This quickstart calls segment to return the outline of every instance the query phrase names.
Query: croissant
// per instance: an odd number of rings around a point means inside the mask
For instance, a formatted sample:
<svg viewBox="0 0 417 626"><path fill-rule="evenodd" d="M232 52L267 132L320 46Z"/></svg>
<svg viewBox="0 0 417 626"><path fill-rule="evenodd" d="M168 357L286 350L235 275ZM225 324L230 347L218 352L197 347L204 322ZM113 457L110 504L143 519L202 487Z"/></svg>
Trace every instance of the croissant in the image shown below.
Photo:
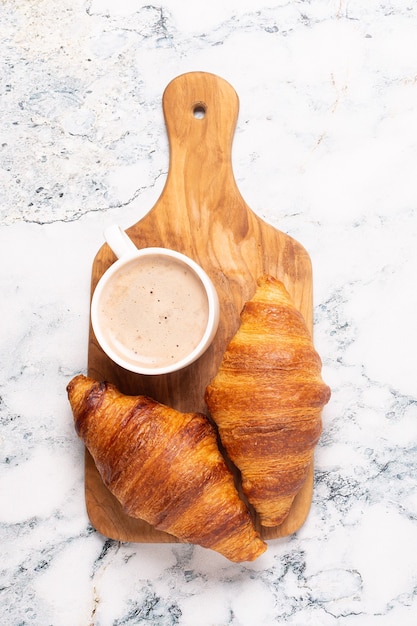
<svg viewBox="0 0 417 626"><path fill-rule="evenodd" d="M195 543L219 552L233 562L252 561L265 551L267 545L259 537L247 507L238 496L233 477L218 449L216 430L205 415L198 413L182 413L144 396L126 396L109 382L98 382L79 374L68 383L67 390L74 417L76 430L90 452L104 483L117 498L128 515L145 520L156 528L167 532L186 542Z"/></svg>
<svg viewBox="0 0 417 626"><path fill-rule="evenodd" d="M221 441L229 457L241 472L243 493L258 514L261 524L266 527L279 525L288 514L295 496L305 482L316 444L321 433L321 409L330 399L330 389L321 379L321 360L313 346L310 334L302 316L294 306L283 284L272 276L265 275L259 279L255 295L243 308L239 328L227 347L218 371L206 390L205 399L211 415L218 427Z"/></svg>

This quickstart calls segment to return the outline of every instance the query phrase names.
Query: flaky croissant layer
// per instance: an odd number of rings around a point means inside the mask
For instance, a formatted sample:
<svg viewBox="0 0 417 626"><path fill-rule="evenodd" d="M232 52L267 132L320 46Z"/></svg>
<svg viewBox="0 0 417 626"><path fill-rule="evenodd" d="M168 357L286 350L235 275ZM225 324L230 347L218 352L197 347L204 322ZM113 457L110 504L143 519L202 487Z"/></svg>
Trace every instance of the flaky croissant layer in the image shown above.
<svg viewBox="0 0 417 626"><path fill-rule="evenodd" d="M264 276L259 279L255 295L242 309L240 327L228 345L217 374L206 389L206 401L211 415L218 427L221 440L230 458L241 472L243 491L259 515L263 526L278 526L286 518L296 495L304 484L313 460L314 448L321 433L321 409L330 399L330 390L321 377L321 360L313 346L310 334L302 316L293 304L283 284L271 276Z"/></svg>
<svg viewBox="0 0 417 626"><path fill-rule="evenodd" d="M183 541L190 542L218 551L231 561L252 561L265 551L266 545L255 530L250 514L237 493L232 475L218 449L215 430L205 415L197 413L182 413L144 396L125 396L111 383L95 381L80 374L68 384L67 389L77 431L91 454L104 483L120 502L127 515L145 520L156 528L168 532Z"/></svg>

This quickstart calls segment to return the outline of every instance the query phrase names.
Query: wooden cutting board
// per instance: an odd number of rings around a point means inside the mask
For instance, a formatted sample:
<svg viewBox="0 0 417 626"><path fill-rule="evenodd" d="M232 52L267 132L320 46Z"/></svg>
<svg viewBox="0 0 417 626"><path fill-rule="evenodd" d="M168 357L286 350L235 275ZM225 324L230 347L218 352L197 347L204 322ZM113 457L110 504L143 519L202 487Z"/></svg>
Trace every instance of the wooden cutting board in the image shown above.
<svg viewBox="0 0 417 626"><path fill-rule="evenodd" d="M231 151L239 104L236 92L224 79L209 73L193 72L179 76L169 83L163 95L163 107L170 148L170 166L165 186L153 209L126 231L138 247L159 246L175 249L195 259L207 272L217 288L221 308L219 328L212 346L199 360L182 371L162 376L147 376L130 373L113 363L99 347L90 325L88 353L88 374L95 379L111 381L125 394L145 394L181 411L207 411L204 401L205 388L216 372L227 344L239 326L239 314L245 302L253 296L257 278L264 273L270 273L282 281L312 331L312 276L310 259L304 248L295 240L264 222L249 208L237 188L231 164ZM87 510L92 525L106 537L129 542L177 542L174 537L156 530L146 522L126 516L117 501L103 484L91 456L86 450L85 465L85 485ZM259 529L266 540L292 534L303 524L310 508L313 484L313 466L308 479L298 495L286 520L279 527ZM102 274L116 259L105 243L95 257L92 269L91 294Z"/></svg>

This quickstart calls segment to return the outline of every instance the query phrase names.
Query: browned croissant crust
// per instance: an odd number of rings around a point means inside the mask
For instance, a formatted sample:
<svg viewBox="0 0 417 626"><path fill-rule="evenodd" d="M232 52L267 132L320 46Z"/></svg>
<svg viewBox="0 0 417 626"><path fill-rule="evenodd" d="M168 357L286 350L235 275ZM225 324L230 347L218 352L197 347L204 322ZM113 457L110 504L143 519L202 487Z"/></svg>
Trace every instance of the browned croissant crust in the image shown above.
<svg viewBox="0 0 417 626"><path fill-rule="evenodd" d="M78 375L69 383L67 389L75 421L75 428L93 457L104 483L117 498L128 515L145 520L156 528L167 532L182 540L216 550L232 561L252 561L264 552L267 547L256 531L247 508L238 495L232 475L218 449L215 430L205 415L197 413L181 413L144 396L126 396L119 392L114 385Z"/></svg>
<svg viewBox="0 0 417 626"><path fill-rule="evenodd" d="M264 276L259 280L255 295L243 308L240 327L228 346L217 374L206 390L206 401L211 415L218 426L221 440L230 458L241 472L243 492L258 513L262 526L277 526L285 519L296 495L306 479L316 443L321 433L321 409L330 399L330 389L321 379L321 360L315 349L303 318L293 304L283 284L271 276Z"/></svg>

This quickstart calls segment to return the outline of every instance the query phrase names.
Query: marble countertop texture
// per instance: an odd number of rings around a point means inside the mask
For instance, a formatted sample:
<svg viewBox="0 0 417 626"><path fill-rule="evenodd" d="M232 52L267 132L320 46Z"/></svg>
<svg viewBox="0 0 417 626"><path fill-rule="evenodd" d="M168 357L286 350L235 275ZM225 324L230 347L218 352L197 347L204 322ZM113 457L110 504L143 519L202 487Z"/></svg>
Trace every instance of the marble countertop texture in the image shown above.
<svg viewBox="0 0 417 626"><path fill-rule="evenodd" d="M417 304L417 6L410 0L274 0L211 0L205 3L170 0L151 5L132 0L75 0L24 2L5 0L1 3L0 142L1 367L0 384L0 623L4 626L270 626L284 623L293 626L415 626L417 617L417 339L415 319ZM85 510L82 444L75 435L65 387L74 374L86 372L90 269L95 254L103 242L103 228L116 222L127 229L151 208L162 191L168 168L168 146L161 105L162 91L176 75L195 70L214 72L230 82L240 97L240 109L233 147L233 165L238 186L250 207L265 220L300 241L311 255L314 272L314 341L323 361L323 377L332 389L332 399L323 412L323 434L316 451L314 496L308 520L295 535L270 542L268 551L253 563L233 564L214 552L188 545L128 544L106 539L90 526Z"/></svg>

